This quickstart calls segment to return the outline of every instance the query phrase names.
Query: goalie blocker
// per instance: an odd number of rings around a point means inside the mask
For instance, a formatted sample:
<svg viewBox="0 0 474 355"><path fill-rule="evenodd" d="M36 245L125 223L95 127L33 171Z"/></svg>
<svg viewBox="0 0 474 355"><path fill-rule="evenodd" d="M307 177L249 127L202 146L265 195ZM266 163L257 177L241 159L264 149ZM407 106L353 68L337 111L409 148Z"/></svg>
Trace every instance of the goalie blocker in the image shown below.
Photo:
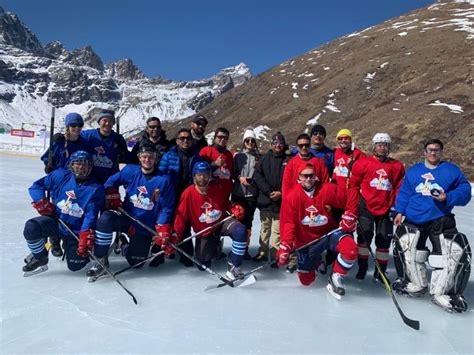
<svg viewBox="0 0 474 355"><path fill-rule="evenodd" d="M462 294L468 283L470 272L471 249L466 236L455 229L429 237L433 246L431 253L425 246L427 236L422 237L419 229L414 225L406 223L397 227L394 250L394 259L399 278L393 284L393 289L398 293L414 297L423 296L429 290L433 303L450 312L463 312L467 310L468 305ZM427 262L433 270L431 274L431 279L428 286Z"/></svg>

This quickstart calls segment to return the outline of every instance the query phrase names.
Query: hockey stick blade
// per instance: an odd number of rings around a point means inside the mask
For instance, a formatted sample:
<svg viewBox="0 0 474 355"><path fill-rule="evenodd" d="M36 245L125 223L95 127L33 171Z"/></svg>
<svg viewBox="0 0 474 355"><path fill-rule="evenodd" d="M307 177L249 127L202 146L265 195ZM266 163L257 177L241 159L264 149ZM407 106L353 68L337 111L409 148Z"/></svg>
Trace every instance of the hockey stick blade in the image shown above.
<svg viewBox="0 0 474 355"><path fill-rule="evenodd" d="M253 277L254 281L252 282L249 281L250 277L248 276L253 276L253 274L264 267L270 265L270 262L265 264L257 267L245 273L240 277L233 280L229 282L225 282L215 285L208 286L205 290L206 291L219 288L226 286L237 287L242 286L240 287L246 286L252 284L256 282L256 278L254 277ZM241 280L243 280L249 282L248 284L242 285L244 282L239 283L237 282Z"/></svg>
<svg viewBox="0 0 474 355"><path fill-rule="evenodd" d="M409 318L404 314L399 305L393 293L391 293L392 299L404 323L410 327L416 330L419 330L420 328L420 322L416 320L413 320Z"/></svg>

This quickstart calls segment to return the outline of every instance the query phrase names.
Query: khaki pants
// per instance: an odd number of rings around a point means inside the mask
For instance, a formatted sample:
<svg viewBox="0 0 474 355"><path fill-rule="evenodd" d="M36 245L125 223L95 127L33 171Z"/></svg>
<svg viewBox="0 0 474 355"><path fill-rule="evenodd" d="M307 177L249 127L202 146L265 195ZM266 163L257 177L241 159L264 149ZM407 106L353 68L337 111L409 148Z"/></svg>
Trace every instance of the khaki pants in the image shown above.
<svg viewBox="0 0 474 355"><path fill-rule="evenodd" d="M280 244L280 214L275 212L261 210L260 212L261 228L259 244L260 242L260 249L259 254L262 254L270 259L274 259ZM269 241L271 246L270 255L269 254Z"/></svg>

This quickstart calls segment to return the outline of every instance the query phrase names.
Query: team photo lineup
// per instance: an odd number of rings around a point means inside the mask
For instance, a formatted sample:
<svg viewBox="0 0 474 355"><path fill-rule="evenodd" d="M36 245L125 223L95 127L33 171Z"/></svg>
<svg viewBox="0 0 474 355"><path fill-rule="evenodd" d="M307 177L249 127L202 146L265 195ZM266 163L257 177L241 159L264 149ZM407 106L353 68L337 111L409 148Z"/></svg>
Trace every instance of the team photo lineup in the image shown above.
<svg viewBox="0 0 474 355"><path fill-rule="evenodd" d="M342 127L334 134L338 145L333 149L325 145L327 133L324 126L316 123L308 133L300 133L294 142L289 142L284 132L274 132L270 141L259 141L257 132L251 127L234 132L222 126L213 131L211 145L205 136L208 120L202 115L195 115L189 127L180 128L174 138L167 137L158 117L147 118L143 134L130 151L123 136L115 131L116 117L113 111L103 110L96 117L97 128L83 129L84 121L79 113L69 113L64 117L65 133L56 133L42 158L46 175L33 182L28 190L34 207L39 215L26 221L23 234L30 253L24 260L23 277L31 276L48 270L49 255L63 259L70 271L85 270L89 283L110 276L136 300L116 276L125 271L147 266L156 268L171 258L177 258L181 267L193 267L216 276L222 283L216 286L246 287L256 281L254 273L266 266L295 274L302 285L308 286L317 281L318 274L328 274L327 291L339 301L345 296L344 279L354 266L357 281L371 277L390 293L405 323L416 329L420 326L405 317L392 293L413 297L428 297L434 304L449 312L460 313L469 309L463 294L470 276L471 249L466 235L457 229L453 207L467 205L471 198L471 185L457 165L443 160L444 143L435 137L411 149L423 152L424 160L409 167L391 157L392 141L388 132L373 135L371 147L365 152L354 146L352 130ZM259 249L255 255L248 253L255 213L258 208L260 219ZM122 270L111 272L108 259L111 253L125 257L129 266ZM227 145L230 135L242 136L241 146L234 150ZM226 263L228 272L220 274L212 268L214 263ZM225 253L223 247L224 237L231 237L231 250ZM389 262L395 265L396 276L386 274Z"/></svg>

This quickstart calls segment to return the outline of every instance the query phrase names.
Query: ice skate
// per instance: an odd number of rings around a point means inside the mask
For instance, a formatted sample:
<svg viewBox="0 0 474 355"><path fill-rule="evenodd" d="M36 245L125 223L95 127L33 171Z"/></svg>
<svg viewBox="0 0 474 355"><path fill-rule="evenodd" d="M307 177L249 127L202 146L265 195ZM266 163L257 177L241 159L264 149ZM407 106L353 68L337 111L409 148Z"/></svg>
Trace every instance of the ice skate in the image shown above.
<svg viewBox="0 0 474 355"><path fill-rule="evenodd" d="M24 277L27 277L38 274L47 270L48 270L48 256L46 255L45 257L37 259L37 258L33 256L30 259L29 257L25 258L25 262L28 258L28 261L25 266L22 267Z"/></svg>
<svg viewBox="0 0 474 355"><path fill-rule="evenodd" d="M244 275L244 274L240 268L234 265L229 261L228 262L228 270L226 274L226 278L230 281L233 281L237 279L241 279Z"/></svg>
<svg viewBox="0 0 474 355"><path fill-rule="evenodd" d="M63 251L61 247L61 239L57 238L52 238L50 239L51 249L51 254L56 257L61 258L59 257L63 256Z"/></svg>
<svg viewBox="0 0 474 355"><path fill-rule="evenodd" d="M342 281L343 275L339 274L340 273L333 272L329 278L327 288L328 290L336 299L340 300L343 298L341 297L345 295L345 289L342 283Z"/></svg>
<svg viewBox="0 0 474 355"><path fill-rule="evenodd" d="M93 282L100 278L101 277L107 274L105 270L102 266L98 261L93 261L91 267L86 273L89 282ZM99 259L99 260L105 267L109 267L108 257L104 257Z"/></svg>

